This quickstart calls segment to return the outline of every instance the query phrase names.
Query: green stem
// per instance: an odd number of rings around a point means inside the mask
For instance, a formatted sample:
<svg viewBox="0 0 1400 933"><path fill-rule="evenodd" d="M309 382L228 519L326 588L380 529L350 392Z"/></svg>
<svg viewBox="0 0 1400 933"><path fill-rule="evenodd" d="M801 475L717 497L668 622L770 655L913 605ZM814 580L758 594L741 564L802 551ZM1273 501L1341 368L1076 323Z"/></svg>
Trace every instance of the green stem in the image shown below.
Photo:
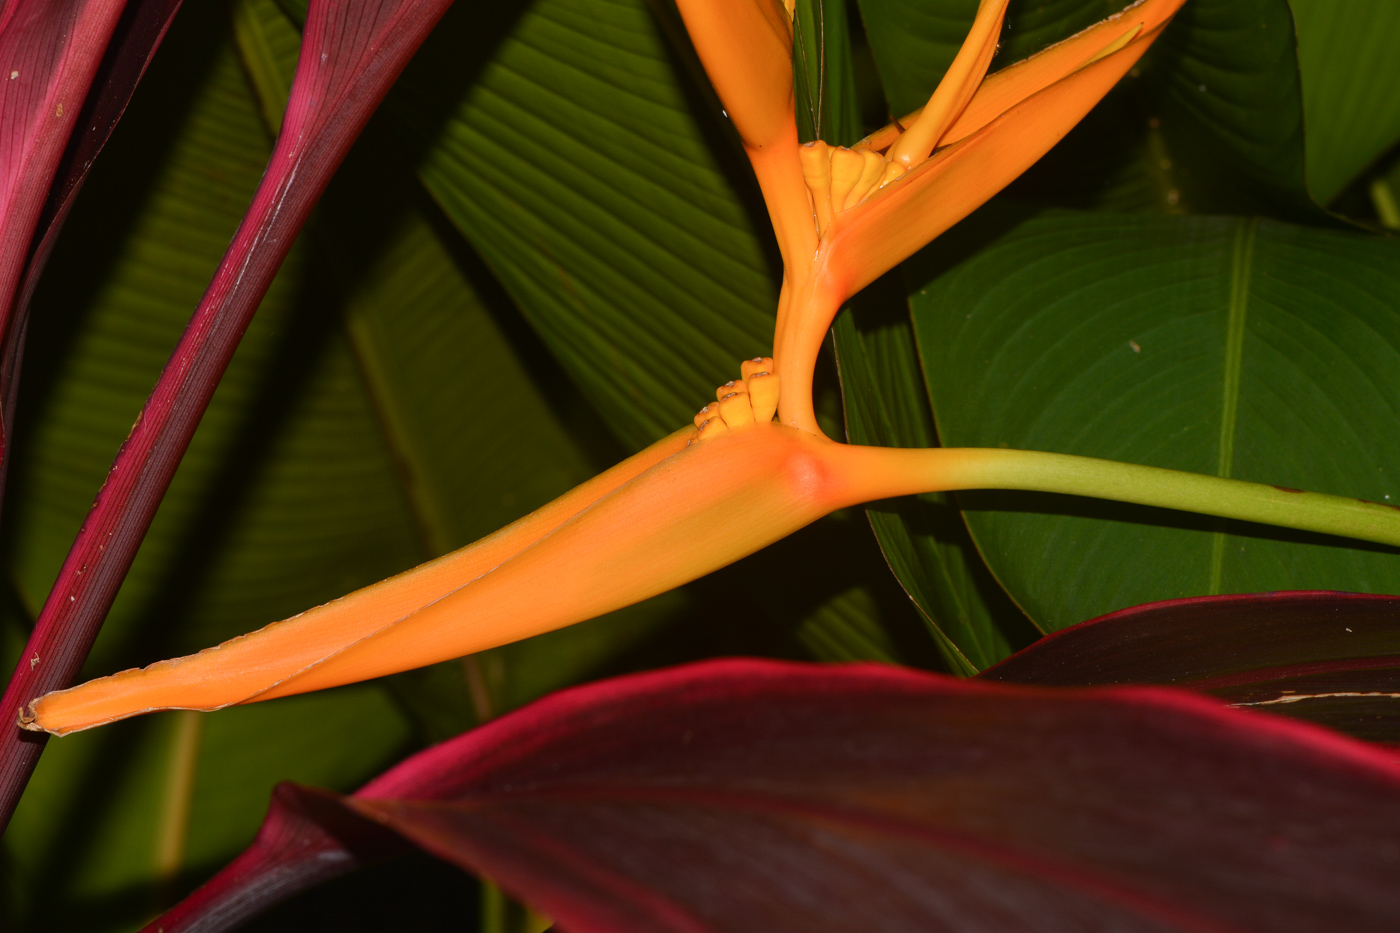
<svg viewBox="0 0 1400 933"><path fill-rule="evenodd" d="M890 494L935 491L985 489L1021 490L1076 495L1190 512L1400 546L1400 507L1357 499L1167 469L1061 454L1018 450L945 448L930 450L886 451L907 461L886 475L902 475L902 480L884 483Z"/></svg>

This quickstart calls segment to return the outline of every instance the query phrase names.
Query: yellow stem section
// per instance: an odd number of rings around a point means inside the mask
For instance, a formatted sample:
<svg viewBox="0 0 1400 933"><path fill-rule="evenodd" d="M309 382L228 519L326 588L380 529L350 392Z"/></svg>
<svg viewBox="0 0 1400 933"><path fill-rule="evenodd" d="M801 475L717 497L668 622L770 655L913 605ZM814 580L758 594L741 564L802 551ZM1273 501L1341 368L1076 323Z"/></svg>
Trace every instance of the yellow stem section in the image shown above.
<svg viewBox="0 0 1400 933"><path fill-rule="evenodd" d="M1030 491L1090 497L1340 536L1400 547L1400 507L1353 498L1149 466L1070 455L1034 451L974 448L892 449L851 446L845 470L859 473L871 499L935 491L990 489Z"/></svg>
<svg viewBox="0 0 1400 933"><path fill-rule="evenodd" d="M810 197L802 174L797 129L794 121L790 120L775 143L762 147L745 144L745 150L755 174L774 229L784 267L784 280L804 276L817 246L817 231Z"/></svg>
<svg viewBox="0 0 1400 933"><path fill-rule="evenodd" d="M1016 489L1085 495L1335 534L1400 546L1400 511L1389 506L1163 469L1048 453L971 449L902 450L844 445L777 423L755 422L682 449L616 488L504 563L399 620L365 620L353 612L306 614L188 657L127 671L33 701L28 727L63 734L160 708L214 709L349 683L446 660L586 620L661 593L738 560L841 507L918 492L982 488Z"/></svg>
<svg viewBox="0 0 1400 933"><path fill-rule="evenodd" d="M816 246L816 232L796 150L798 145L791 57L792 43L791 19L783 5L771 0L677 0L677 6L703 67L739 135L753 167L774 226L783 260L791 275L799 271L809 259Z"/></svg>
<svg viewBox="0 0 1400 933"><path fill-rule="evenodd" d="M833 274L827 240L823 240L822 245L806 274L790 289L785 285L774 341L774 367L782 379L782 391L779 399L778 418L783 423L815 435L822 435L815 416L812 391L816 360L826 334L837 312L850 293L843 279Z"/></svg>

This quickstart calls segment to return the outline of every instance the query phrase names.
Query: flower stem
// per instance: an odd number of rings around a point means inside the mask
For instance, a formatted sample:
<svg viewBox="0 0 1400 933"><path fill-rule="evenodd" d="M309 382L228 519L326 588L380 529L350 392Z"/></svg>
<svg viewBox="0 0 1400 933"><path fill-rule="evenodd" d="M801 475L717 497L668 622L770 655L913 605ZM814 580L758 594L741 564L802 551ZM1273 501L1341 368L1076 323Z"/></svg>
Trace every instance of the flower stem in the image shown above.
<svg viewBox="0 0 1400 933"><path fill-rule="evenodd" d="M984 489L1022 490L1084 496L1196 513L1400 546L1400 507L1345 497L1161 468L1062 454L1020 450L978 449L885 450L849 447L854 456L872 459L861 467L865 475L859 484L886 491L884 496L936 491Z"/></svg>

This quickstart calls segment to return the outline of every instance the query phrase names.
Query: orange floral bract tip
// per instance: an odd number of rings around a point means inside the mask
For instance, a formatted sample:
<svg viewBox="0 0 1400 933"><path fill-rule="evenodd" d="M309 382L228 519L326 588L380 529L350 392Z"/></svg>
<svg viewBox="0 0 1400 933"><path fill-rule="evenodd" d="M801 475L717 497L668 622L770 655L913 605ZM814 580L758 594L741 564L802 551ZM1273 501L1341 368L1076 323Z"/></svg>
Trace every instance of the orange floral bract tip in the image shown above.
<svg viewBox="0 0 1400 933"><path fill-rule="evenodd" d="M504 561L397 618L382 594L399 590L405 575L196 654L105 677L34 700L24 719L25 727L61 735L159 709L210 710L351 683L468 654L589 619L679 586L763 548L838 508L936 486L940 463L958 458L954 451L891 451L838 444L776 423L751 422L672 454L630 478ZM460 564L510 538L513 527L412 574L435 574L454 560ZM671 438L694 435L690 428Z"/></svg>

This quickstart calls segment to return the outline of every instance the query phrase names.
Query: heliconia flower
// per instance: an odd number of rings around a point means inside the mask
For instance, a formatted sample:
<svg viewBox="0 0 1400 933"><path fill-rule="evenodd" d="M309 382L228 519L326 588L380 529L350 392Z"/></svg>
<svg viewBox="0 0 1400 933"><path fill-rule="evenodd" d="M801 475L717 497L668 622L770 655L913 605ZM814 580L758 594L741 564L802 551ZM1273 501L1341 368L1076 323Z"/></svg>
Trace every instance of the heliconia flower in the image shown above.
<svg viewBox="0 0 1400 933"><path fill-rule="evenodd" d="M812 419L811 374L821 337L840 303L984 202L1055 144L1134 63L1183 0L1147 0L1036 56L983 80L999 31L1006 0L984 0L968 41L928 106L850 149L798 144L793 114L790 11L769 0L678 0L686 25L752 161L786 262L774 357L748 361L689 425L508 527L466 548L297 616L194 655L112 675L36 699L21 717L26 728L64 734L161 708L210 710L354 682L468 654L588 619L667 591L742 558L835 510L878 499L921 492L981 488L1022 489L1088 495L1400 544L1400 513L1384 505L1167 470L1037 452L969 449L896 450L841 444L824 437Z"/></svg>
<svg viewBox="0 0 1400 933"><path fill-rule="evenodd" d="M808 431L818 431L811 400L811 381L819 345L841 305L855 293L986 202L1053 147L1138 60L1184 0L1144 0L1060 43L983 80L998 39L1007 0L982 0L970 34L927 106L847 149L816 142L799 148L797 159L769 153L751 141L796 139L791 106L790 43L742 41L752 28L746 19L773 20L772 0L677 0L702 61L753 161L782 249L785 271L774 346L775 363L786 387L780 408L780 420ZM765 74L771 72L786 74L787 109L777 107L772 85L756 92L729 79L734 74ZM806 220L799 237L793 218Z"/></svg>

